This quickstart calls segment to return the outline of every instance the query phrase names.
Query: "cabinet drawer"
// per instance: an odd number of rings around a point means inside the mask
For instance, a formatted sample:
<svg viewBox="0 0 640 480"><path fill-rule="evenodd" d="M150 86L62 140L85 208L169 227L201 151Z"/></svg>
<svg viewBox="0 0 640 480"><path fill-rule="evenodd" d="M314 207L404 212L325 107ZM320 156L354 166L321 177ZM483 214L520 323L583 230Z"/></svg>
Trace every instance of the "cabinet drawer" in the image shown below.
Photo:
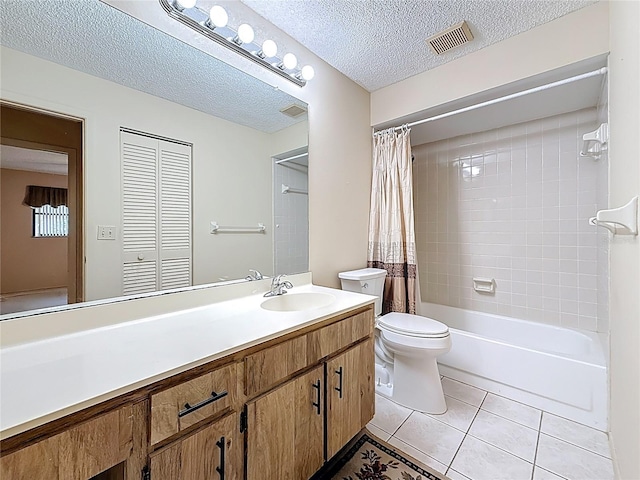
<svg viewBox="0 0 640 480"><path fill-rule="evenodd" d="M374 326L374 319L373 310L371 309L307 334L307 359L309 364L314 363L327 356L359 340L368 336L373 332Z"/></svg>
<svg viewBox="0 0 640 480"><path fill-rule="evenodd" d="M151 396L151 441L152 445L211 416L233 407L236 403L238 382L237 373L237 364L231 364L158 393Z"/></svg>
<svg viewBox="0 0 640 480"><path fill-rule="evenodd" d="M246 357L245 362L246 381L245 393L249 396L268 389L270 387L275 385L288 376L308 366L306 353L307 343L305 335L289 340Z"/></svg>

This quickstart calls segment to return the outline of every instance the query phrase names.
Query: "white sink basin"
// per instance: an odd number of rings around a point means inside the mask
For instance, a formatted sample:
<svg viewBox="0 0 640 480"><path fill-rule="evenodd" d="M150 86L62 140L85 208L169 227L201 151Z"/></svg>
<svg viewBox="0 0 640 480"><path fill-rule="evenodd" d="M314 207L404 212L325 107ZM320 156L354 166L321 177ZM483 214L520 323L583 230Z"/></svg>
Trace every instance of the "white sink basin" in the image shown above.
<svg viewBox="0 0 640 480"><path fill-rule="evenodd" d="M264 309L272 311L300 311L317 308L331 304L336 299L333 295L315 292L306 292L304 293L289 293L271 298L262 302L260 306Z"/></svg>

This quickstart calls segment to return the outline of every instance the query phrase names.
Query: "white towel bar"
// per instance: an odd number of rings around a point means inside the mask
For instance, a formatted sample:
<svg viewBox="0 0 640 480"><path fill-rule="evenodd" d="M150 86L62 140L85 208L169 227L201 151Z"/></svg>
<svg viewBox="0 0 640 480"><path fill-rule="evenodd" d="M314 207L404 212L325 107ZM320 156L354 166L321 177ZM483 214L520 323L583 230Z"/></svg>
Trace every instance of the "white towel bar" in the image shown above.
<svg viewBox="0 0 640 480"><path fill-rule="evenodd" d="M257 226L224 226L218 225L216 221L212 221L210 225L210 234L225 233L264 233L266 230L265 224L259 222Z"/></svg>
<svg viewBox="0 0 640 480"><path fill-rule="evenodd" d="M283 184L282 185L282 194L294 193L308 195L308 192L300 189L291 188L290 186Z"/></svg>

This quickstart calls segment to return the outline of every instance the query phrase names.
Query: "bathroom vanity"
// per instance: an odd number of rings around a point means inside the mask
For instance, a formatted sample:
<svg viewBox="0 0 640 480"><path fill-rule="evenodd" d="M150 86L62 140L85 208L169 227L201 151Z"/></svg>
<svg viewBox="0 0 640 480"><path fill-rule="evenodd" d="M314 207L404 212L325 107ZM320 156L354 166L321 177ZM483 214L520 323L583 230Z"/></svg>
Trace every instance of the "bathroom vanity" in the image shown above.
<svg viewBox="0 0 640 480"><path fill-rule="evenodd" d="M288 295L295 300L296 291L306 296L302 304L288 303L267 311L261 293L241 296L217 292L222 301L188 310L134 319L89 330L68 326L64 335L6 346L25 332L10 332L10 339L3 339L3 415L0 476L4 479L149 479L160 480L308 479L369 422L374 413L373 297L308 285L294 288ZM303 308L316 294L334 297L328 305ZM55 368L61 374L67 370L68 378L54 378ZM53 360L38 366L38 361L48 356ZM17 366L21 355L27 366ZM22 402L27 412L16 411ZM47 347L59 355L46 355ZM234 289L255 288L245 285ZM143 335L148 341L138 342Z"/></svg>

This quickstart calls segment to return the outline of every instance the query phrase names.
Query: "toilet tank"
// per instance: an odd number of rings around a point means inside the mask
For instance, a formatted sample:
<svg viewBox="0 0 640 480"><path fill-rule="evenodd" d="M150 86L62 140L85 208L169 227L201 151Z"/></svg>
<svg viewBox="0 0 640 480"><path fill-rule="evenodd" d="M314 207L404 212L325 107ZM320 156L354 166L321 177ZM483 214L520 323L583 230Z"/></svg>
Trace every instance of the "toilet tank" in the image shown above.
<svg viewBox="0 0 640 480"><path fill-rule="evenodd" d="M382 314L382 301L384 290L385 278L387 274L386 270L374 268L365 268L362 269L338 273L338 275L341 280L341 286L343 290L359 293L377 296L375 303L375 316Z"/></svg>

